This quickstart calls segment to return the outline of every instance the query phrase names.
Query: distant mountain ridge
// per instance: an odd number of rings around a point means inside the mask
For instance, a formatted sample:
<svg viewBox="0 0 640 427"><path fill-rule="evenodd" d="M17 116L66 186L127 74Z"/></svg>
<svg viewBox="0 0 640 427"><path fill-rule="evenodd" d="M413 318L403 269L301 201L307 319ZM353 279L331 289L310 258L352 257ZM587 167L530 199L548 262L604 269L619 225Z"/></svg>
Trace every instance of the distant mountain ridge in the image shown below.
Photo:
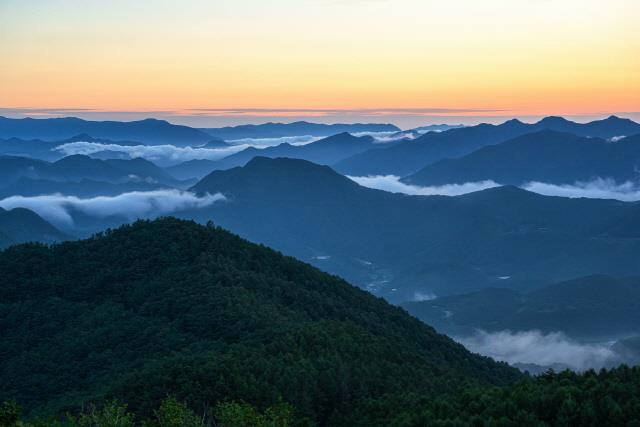
<svg viewBox="0 0 640 427"><path fill-rule="evenodd" d="M286 143L271 147L261 148L250 147L244 150L224 158L216 162L215 169L227 169L238 166L243 166L253 158L258 156L272 158L292 158L305 160L322 165L331 165L343 159L358 153L366 151L379 145L375 143L374 139L369 136L356 137L347 132L343 132L303 145L293 145Z"/></svg>
<svg viewBox="0 0 640 427"><path fill-rule="evenodd" d="M485 289L472 293L438 298L430 301L408 302L402 304L410 313L427 323L433 325L439 332L457 336L471 335L477 328L490 332L509 330L514 332L537 330L546 333L560 331L575 339L600 339L609 340L613 337L624 337L640 333L640 278L630 278L618 279L606 276L596 275L554 284L528 293L517 292L512 290L496 288Z"/></svg>
<svg viewBox="0 0 640 427"><path fill-rule="evenodd" d="M594 179L612 179L620 184L627 181L636 182L640 180L640 135L627 137L616 142L608 142L602 139L580 137L567 133L546 130L521 136L502 143L481 148L465 156L452 159L440 160L403 179L406 183L425 186L463 183L490 180L507 185L521 185L527 182L536 181L554 184L573 184L577 182L587 182Z"/></svg>
<svg viewBox="0 0 640 427"><path fill-rule="evenodd" d="M42 179L56 181L75 181L86 179L115 183L134 182L139 181L153 183L161 183L167 185L176 185L181 183L165 171L151 162L141 158L137 158L129 160L118 160L114 159L106 160L95 159L84 155L70 155L54 162L48 162L24 157L0 156L0 181L4 187L21 178Z"/></svg>
<svg viewBox="0 0 640 427"><path fill-rule="evenodd" d="M335 166L336 170L344 174L354 176L379 175L390 175L407 176L439 160L461 157L483 147L498 144L526 134L544 130L552 130L572 133L578 136L608 138L640 134L640 125L630 120L612 116L606 119L583 124L575 123L559 117L549 117L530 125L514 119L498 125L483 124L445 131L440 133L430 132L419 138L407 141L392 147L373 150L355 155L339 162Z"/></svg>
<svg viewBox="0 0 640 427"><path fill-rule="evenodd" d="M185 126L172 124L163 120L149 119L128 122L110 121L89 121L73 117L61 118L36 119L30 118L16 119L0 117L0 138L42 139L50 141L70 138L80 134L88 134L95 138L104 138L114 140L123 140L136 141L147 145L170 144L181 146L205 144L211 140L210 135L197 129Z"/></svg>
<svg viewBox="0 0 640 427"><path fill-rule="evenodd" d="M274 146L262 148L250 147L216 161L203 159L191 160L170 167L166 170L177 178L185 179L194 178L200 179L215 170L223 170L244 165L255 157L282 158L290 158L306 160L321 165L331 165L347 157L384 145L390 146L394 142L386 143L376 143L371 136L361 136L357 137L346 132L342 132L304 145L295 145L284 143Z"/></svg>
<svg viewBox="0 0 640 427"><path fill-rule="evenodd" d="M347 132L351 133L364 132L389 132L400 131L400 129L394 125L390 124L363 124L359 123L353 124L328 124L314 123L303 121L288 123L268 123L255 125L251 124L245 125L231 126L219 128L202 128L201 130L212 136L228 140L234 140L248 138L277 138L291 136L300 136L304 135L315 136L330 136L341 133Z"/></svg>

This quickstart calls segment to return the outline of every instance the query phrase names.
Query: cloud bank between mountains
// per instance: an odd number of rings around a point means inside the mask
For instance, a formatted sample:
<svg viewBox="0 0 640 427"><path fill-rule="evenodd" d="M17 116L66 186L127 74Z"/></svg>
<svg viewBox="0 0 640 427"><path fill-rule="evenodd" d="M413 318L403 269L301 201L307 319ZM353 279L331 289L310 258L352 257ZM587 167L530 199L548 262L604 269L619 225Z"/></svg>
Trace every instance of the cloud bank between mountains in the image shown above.
<svg viewBox="0 0 640 427"><path fill-rule="evenodd" d="M0 207L9 210L15 208L25 208L33 211L52 224L63 229L70 229L74 226L73 213L78 212L97 218L103 218L113 216L119 216L130 220L155 217L183 210L207 207L216 202L225 200L224 196L219 193L200 196L190 192L175 190L157 190L145 192L129 192L114 196L101 196L90 198L81 198L59 194L26 197L22 196L13 196L0 200Z"/></svg>
<svg viewBox="0 0 640 427"><path fill-rule="evenodd" d="M242 150L248 147L248 145L240 145L221 148L207 148L179 147L172 145L129 145L109 144L79 141L65 144L56 147L56 150L60 152L66 156L80 154L89 156L97 153L107 151L123 153L133 158L140 157L144 158L162 165L174 164L190 160L199 159L218 160Z"/></svg>
<svg viewBox="0 0 640 427"><path fill-rule="evenodd" d="M587 198L614 199L622 201L632 202L640 200L640 186L631 182L625 182L621 184L617 184L612 180L599 178L588 182L578 182L572 185L556 185L539 182L530 182L523 186L524 189L540 194L551 196L557 196L573 198L577 198L582 197Z"/></svg>
<svg viewBox="0 0 640 427"><path fill-rule="evenodd" d="M474 182L462 184L451 184L440 186L432 186L424 187L406 184L400 181L400 177L392 175L380 175L378 176L371 176L363 177L347 176L352 180L362 186L394 193L402 193L410 195L443 195L454 196L496 187L501 185L489 180L478 182Z"/></svg>
<svg viewBox="0 0 640 427"><path fill-rule="evenodd" d="M585 198L612 199L629 202L640 201L640 186L632 182L626 182L619 184L609 179L598 178L588 182L580 182L570 185L559 185L540 182L530 182L525 184L520 188L543 195L573 198ZM450 184L439 186L423 186L409 185L400 181L400 177L392 175L380 175L363 177L349 176L349 178L362 186L394 193L402 193L410 195L438 195L455 196L496 187L502 185L491 180L458 184Z"/></svg>
<svg viewBox="0 0 640 427"><path fill-rule="evenodd" d="M236 146L240 145L245 147L250 146L260 148L275 146L285 143L298 146L307 144L326 138L323 136L319 136L303 135L301 136L290 136L270 138L245 138L233 140L228 140L227 143Z"/></svg>
<svg viewBox="0 0 640 427"><path fill-rule="evenodd" d="M293 145L304 145L325 138L306 135L302 136L295 136L275 138L247 138L227 141L230 146L221 148L183 147L169 144L157 145L124 145L113 143L102 143L83 141L69 142L56 147L55 150L66 156L80 154L89 156L106 151L124 154L132 158L140 157L154 162L162 166L166 166L197 159L214 160L219 160L249 147L264 148L287 143Z"/></svg>
<svg viewBox="0 0 640 427"><path fill-rule="evenodd" d="M510 364L533 364L545 366L562 365L578 371L594 368L595 369L615 364L619 356L606 344L582 344L569 338L561 332L555 332L544 334L536 330L519 332L503 331L491 333L479 329L473 336L455 339L470 350Z"/></svg>

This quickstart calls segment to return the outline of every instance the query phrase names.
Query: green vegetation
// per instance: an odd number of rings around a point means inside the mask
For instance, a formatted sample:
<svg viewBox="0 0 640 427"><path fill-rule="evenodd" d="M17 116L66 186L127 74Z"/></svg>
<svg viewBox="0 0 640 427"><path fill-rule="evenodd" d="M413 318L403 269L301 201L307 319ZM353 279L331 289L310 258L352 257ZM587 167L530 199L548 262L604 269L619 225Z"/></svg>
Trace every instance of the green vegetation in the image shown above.
<svg viewBox="0 0 640 427"><path fill-rule="evenodd" d="M507 366L473 354L401 310L336 278L260 245L254 245L216 227L168 218L152 221L143 221L84 240L51 246L28 244L11 247L0 254L0 385L0 427L190 427L431 426L640 426L640 368L621 367L612 371L548 373L536 378L525 377Z"/></svg>
<svg viewBox="0 0 640 427"><path fill-rule="evenodd" d="M0 401L15 401L22 405L29 420L41 415L82 414L87 405L113 401L127 402L127 409L140 420L155 418L159 405L169 394L198 412L224 402L243 401L255 406L255 413L243 407L248 415L268 423L274 416L269 408L295 407L295 418L320 426L352 426L357 419L364 425L384 425L398 414L394 406L415 396L434 397L459 392L469 387L509 384L521 376L516 370L470 352L399 309L339 279L265 247L252 244L218 228L170 218L153 221L141 221L85 240L50 246L35 244L16 245L0 253Z"/></svg>
<svg viewBox="0 0 640 427"><path fill-rule="evenodd" d="M432 398L399 395L384 402L376 402L351 415L350 426L420 427L425 426L479 426L531 427L552 426L640 426L640 369L623 366L615 370L578 374L567 371L560 373L548 372L536 378L527 378L511 386L472 388L452 396ZM170 396L164 400L150 418L140 421L124 406L111 401L99 409L93 406L78 416L68 416L62 421L40 419L29 423L20 423L20 409L14 404L6 403L0 409L0 427L36 427L40 426L77 427L126 427L138 425L149 427L200 427L209 426L232 427L298 427L314 425L311 421L299 417L294 407L281 403L268 408L262 413L249 403L236 401L218 403L213 409L197 415L189 407ZM383 414L389 414L387 422L379 422Z"/></svg>

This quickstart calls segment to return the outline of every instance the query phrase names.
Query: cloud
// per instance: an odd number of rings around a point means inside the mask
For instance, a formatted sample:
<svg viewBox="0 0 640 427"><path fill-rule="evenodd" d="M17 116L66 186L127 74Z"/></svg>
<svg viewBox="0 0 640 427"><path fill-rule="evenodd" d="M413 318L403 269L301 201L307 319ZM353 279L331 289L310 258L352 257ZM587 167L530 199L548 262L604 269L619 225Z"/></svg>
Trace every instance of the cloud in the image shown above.
<svg viewBox="0 0 640 427"><path fill-rule="evenodd" d="M524 184L521 188L542 195L572 198L585 198L612 199L629 202L640 201L640 187L635 183L628 181L618 185L614 180L598 178L588 182L577 182L571 185L558 185L535 181ZM409 185L401 182L399 176L389 175L359 177L350 176L348 177L362 186L394 193L401 193L411 195L440 195L455 196L500 186L502 185L491 180L458 184L448 184L440 186L424 186Z"/></svg>
<svg viewBox="0 0 640 427"><path fill-rule="evenodd" d="M21 196L13 196L0 200L0 207L7 209L20 207L32 210L51 223L59 227L68 229L74 225L72 214L77 211L96 218L103 218L111 216L120 216L130 220L148 217L155 217L186 209L201 208L226 199L221 193L207 194L201 197L193 193L176 190L157 190L145 192L129 192L114 196L101 196L83 199L75 196L69 196L58 194L25 197Z"/></svg>
<svg viewBox="0 0 640 427"><path fill-rule="evenodd" d="M557 185L540 182L529 182L522 186L523 189L544 195L565 197L572 198L578 198L582 197L587 198L610 199L614 199L622 201L640 201L640 188L635 183L627 181L621 184L616 184L612 179L603 179L599 178L589 182L578 182L572 185Z"/></svg>
<svg viewBox="0 0 640 427"><path fill-rule="evenodd" d="M161 165L173 164L196 159L218 160L249 147L246 145L237 145L229 147L211 149L209 148L179 147L172 145L129 145L109 144L80 141L63 144L54 149L66 155L72 155L76 154L91 155L103 151L114 151L128 154L131 158L141 157L156 162Z"/></svg>
<svg viewBox="0 0 640 427"><path fill-rule="evenodd" d="M489 180L485 181L460 184L451 184L439 186L422 187L403 183L398 176L390 175L380 175L376 176L357 177L349 176L349 178L362 186L395 193L402 193L410 195L442 195L455 196L482 190L499 186L499 184Z"/></svg>
<svg viewBox="0 0 640 427"><path fill-rule="evenodd" d="M614 136L610 138L609 139L610 142L618 142L622 140L627 137L625 135L621 135L619 136Z"/></svg>
<svg viewBox="0 0 640 427"><path fill-rule="evenodd" d="M246 138L234 140L228 140L227 142L232 145L251 146L259 148L264 147L276 146L285 143L293 145L303 145L325 138L322 136L300 135L302 136L289 136L273 138Z"/></svg>
<svg viewBox="0 0 640 427"><path fill-rule="evenodd" d="M367 131L363 132L356 132L351 134L356 137L367 136L371 136L375 142L382 143L391 142L403 139L415 139L416 135L417 134L410 131L404 132L393 131L379 132L370 132Z"/></svg>
<svg viewBox="0 0 640 427"><path fill-rule="evenodd" d="M437 297L434 293L430 292L424 292L418 291L414 293L414 296L413 301L430 301L436 299Z"/></svg>
<svg viewBox="0 0 640 427"><path fill-rule="evenodd" d="M512 364L519 363L529 363L546 366L557 364L565 365L579 371L591 368L598 368L609 365L617 360L617 355L608 345L598 344L583 344L572 340L560 332L555 332L544 334L536 330L519 332L503 331L491 333L478 329L475 334L469 337L455 339L472 351Z"/></svg>

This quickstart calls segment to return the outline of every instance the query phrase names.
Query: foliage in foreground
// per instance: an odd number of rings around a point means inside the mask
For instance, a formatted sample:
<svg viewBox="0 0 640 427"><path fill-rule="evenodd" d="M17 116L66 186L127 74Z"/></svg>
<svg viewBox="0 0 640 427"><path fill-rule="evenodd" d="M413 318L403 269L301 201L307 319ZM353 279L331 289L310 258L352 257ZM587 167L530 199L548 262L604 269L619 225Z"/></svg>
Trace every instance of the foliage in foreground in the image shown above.
<svg viewBox="0 0 640 427"><path fill-rule="evenodd" d="M580 374L568 371L557 373L551 371L535 378L528 378L510 386L474 388L454 395L430 399L408 395L391 397L384 401L372 401L358 413L354 413L349 423L354 426L418 427L423 426L456 427L473 427L612 426L640 427L640 368L622 366L614 370L590 371ZM52 419L21 422L20 409L15 403L6 402L0 409L0 427L131 427L135 426L150 427L293 427L314 426L312 422L299 416L291 405L282 403L267 408L263 411L248 403L241 401L222 402L217 404L210 414L205 410L199 415L174 398L170 397L163 400L151 419L140 419L127 410L127 406L110 402L98 409L94 405L78 416L69 416L63 421Z"/></svg>
<svg viewBox="0 0 640 427"><path fill-rule="evenodd" d="M133 413L129 411L126 404L120 404L116 401L109 402L100 407L91 404L87 410L76 416L68 414L63 418L40 418L26 422L22 420L20 407L15 402L4 402L0 409L0 427L133 427L137 426L148 427L204 427L208 426L227 427L291 427L302 426L299 421L294 423L292 407L285 402L268 408L263 412L258 411L254 406L242 401L221 402L214 409L211 417L206 410L202 416L198 415L184 404L173 397L167 397L161 404L150 419L138 419Z"/></svg>

